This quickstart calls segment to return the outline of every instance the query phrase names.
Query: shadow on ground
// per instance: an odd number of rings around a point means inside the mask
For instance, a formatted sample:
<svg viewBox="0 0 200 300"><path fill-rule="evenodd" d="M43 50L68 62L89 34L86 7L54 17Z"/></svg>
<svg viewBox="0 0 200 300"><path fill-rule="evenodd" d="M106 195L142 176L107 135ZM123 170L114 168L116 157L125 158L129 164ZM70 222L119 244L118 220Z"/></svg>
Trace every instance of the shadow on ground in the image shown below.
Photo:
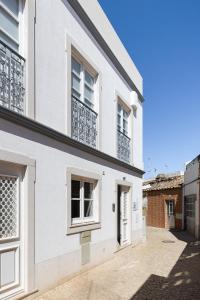
<svg viewBox="0 0 200 300"><path fill-rule="evenodd" d="M197 241L192 237L185 232L180 232L172 231L173 235L180 240L187 242L187 244L184 250L167 278L155 275L152 274L135 295L130 300L137 300L164 299L172 300L177 299L184 300L182 299L193 300L200 299L200 241Z"/></svg>

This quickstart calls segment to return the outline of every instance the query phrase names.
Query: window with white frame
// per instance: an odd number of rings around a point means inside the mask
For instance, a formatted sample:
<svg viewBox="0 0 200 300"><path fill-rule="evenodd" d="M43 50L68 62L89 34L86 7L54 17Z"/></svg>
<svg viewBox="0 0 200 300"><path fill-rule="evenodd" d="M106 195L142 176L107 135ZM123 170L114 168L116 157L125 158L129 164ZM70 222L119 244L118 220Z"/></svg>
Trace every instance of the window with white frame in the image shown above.
<svg viewBox="0 0 200 300"><path fill-rule="evenodd" d="M117 107L117 140L118 138L117 145L117 157L121 160L127 163L130 163L130 149L129 124L129 113L121 103L122 102L118 102Z"/></svg>
<svg viewBox="0 0 200 300"><path fill-rule="evenodd" d="M94 108L95 88L95 76L89 71L85 65L73 57L72 58L71 69L72 75L71 73L72 79L72 96L76 97L79 100L86 104L89 108L93 109Z"/></svg>
<svg viewBox="0 0 200 300"><path fill-rule="evenodd" d="M87 223L97 221L98 217L97 207L96 202L97 202L97 198L95 195L95 189L98 181L94 181L89 179L82 179L75 177L73 177L71 181L71 216L72 224Z"/></svg>
<svg viewBox="0 0 200 300"><path fill-rule="evenodd" d="M0 39L13 49L17 51L19 50L20 29L20 14L21 10L22 2L21 0L0 0Z"/></svg>
<svg viewBox="0 0 200 300"><path fill-rule="evenodd" d="M118 103L117 118L117 123L118 131L119 131L127 136L128 136L129 132L128 127L128 122L129 114L127 110L125 110L125 109L122 105Z"/></svg>
<svg viewBox="0 0 200 300"><path fill-rule="evenodd" d="M80 142L95 148L97 147L97 121L98 115L95 109L95 88L97 75L96 73L83 58L78 59L76 53L76 58L72 55L71 64L71 97L72 95L71 104L71 113L72 111L71 120L71 134L72 138Z"/></svg>

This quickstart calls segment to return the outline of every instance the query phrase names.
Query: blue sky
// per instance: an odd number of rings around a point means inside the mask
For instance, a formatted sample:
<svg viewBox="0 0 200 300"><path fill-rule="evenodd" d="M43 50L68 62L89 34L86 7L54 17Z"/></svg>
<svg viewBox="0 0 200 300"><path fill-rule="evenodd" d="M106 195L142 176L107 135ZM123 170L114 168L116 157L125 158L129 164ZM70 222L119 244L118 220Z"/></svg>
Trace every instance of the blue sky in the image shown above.
<svg viewBox="0 0 200 300"><path fill-rule="evenodd" d="M145 99L144 108L144 158L146 177L150 177L155 175L155 173L168 172L183 170L184 163L192 159L200 153L200 0L98 0L135 63L143 77L144 83L144 95Z"/></svg>

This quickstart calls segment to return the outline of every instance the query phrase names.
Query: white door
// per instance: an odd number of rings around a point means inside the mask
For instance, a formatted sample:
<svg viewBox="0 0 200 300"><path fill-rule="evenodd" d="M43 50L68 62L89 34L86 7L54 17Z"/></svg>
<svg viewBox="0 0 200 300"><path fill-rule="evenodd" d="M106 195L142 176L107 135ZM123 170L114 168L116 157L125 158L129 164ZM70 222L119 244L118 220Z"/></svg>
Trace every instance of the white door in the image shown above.
<svg viewBox="0 0 200 300"><path fill-rule="evenodd" d="M175 223L174 208L174 200L167 200L167 223L168 223L167 225L169 229L171 229L175 228Z"/></svg>
<svg viewBox="0 0 200 300"><path fill-rule="evenodd" d="M129 205L129 196L128 198L129 193L127 188L122 186L121 186L120 205L120 232L120 237L121 237L120 241L121 247L129 242L129 217L128 219L129 213L128 209Z"/></svg>
<svg viewBox="0 0 200 300"><path fill-rule="evenodd" d="M23 225L19 217L22 215L22 195L21 186L22 182L21 171L17 168L11 172L10 166L5 169L0 166L0 299L12 299L16 295L20 293L23 289L23 262L22 257L24 256L23 251L23 234L22 227Z"/></svg>

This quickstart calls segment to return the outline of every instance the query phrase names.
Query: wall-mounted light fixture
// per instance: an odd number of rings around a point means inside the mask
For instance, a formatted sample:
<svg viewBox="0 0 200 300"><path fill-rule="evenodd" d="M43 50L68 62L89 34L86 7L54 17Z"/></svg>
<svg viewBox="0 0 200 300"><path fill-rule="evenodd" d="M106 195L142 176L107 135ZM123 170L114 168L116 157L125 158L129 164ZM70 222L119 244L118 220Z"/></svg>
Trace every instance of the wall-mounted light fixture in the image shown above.
<svg viewBox="0 0 200 300"><path fill-rule="evenodd" d="M130 103L132 107L134 112L138 111L137 110L138 100L138 96L136 92L134 91L132 91L130 95Z"/></svg>

